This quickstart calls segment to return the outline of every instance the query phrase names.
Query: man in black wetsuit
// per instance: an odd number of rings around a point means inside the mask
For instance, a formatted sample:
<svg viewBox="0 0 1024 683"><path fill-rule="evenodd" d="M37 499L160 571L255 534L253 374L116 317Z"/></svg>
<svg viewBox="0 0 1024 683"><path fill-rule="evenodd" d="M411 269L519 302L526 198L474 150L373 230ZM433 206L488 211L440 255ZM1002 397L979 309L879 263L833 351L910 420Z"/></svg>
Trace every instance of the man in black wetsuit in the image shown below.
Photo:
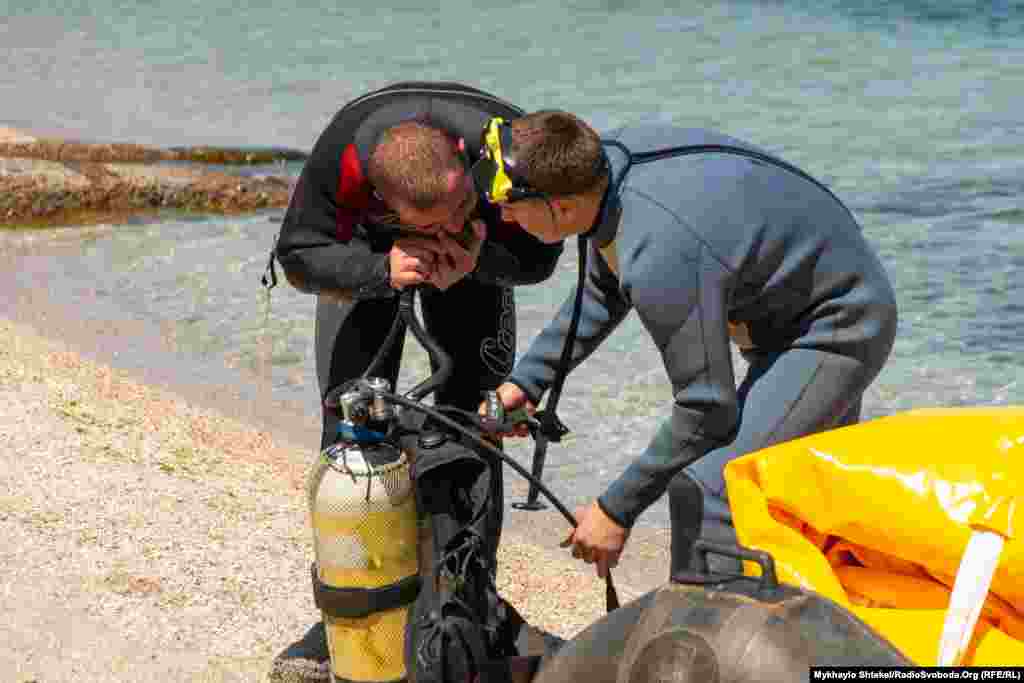
<svg viewBox="0 0 1024 683"><path fill-rule="evenodd" d="M454 359L454 374L436 393L436 402L475 411L484 390L495 388L505 379L515 360L515 310L512 286L539 283L551 275L562 249L561 242L546 244L501 218L499 209L479 199L468 170L479 154L481 135L491 117L517 118L522 110L489 94L460 84L411 82L392 85L349 102L334 118L318 140L296 186L281 229L276 254L290 283L302 291L318 295L316 326L316 363L321 397L338 384L362 374L385 339L398 310L398 291L420 285L425 328ZM329 666L323 626L318 624L274 661L273 680L328 680ZM400 338L375 374L388 379L395 387L402 349ZM324 447L337 440L338 415L324 409L322 443Z"/></svg>

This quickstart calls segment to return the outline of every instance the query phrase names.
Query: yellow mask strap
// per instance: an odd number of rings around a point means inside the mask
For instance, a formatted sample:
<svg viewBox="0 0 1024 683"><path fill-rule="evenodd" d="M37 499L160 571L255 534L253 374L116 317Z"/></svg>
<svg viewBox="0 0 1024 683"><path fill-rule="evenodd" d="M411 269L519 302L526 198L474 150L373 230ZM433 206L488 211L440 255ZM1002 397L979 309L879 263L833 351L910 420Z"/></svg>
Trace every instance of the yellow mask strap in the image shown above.
<svg viewBox="0 0 1024 683"><path fill-rule="evenodd" d="M513 185L505 170L500 135L501 127L504 123L504 119L500 117L490 119L485 136L485 143L488 155L492 158L496 166L496 171L490 189L490 194L493 201L501 202L507 200L509 191Z"/></svg>

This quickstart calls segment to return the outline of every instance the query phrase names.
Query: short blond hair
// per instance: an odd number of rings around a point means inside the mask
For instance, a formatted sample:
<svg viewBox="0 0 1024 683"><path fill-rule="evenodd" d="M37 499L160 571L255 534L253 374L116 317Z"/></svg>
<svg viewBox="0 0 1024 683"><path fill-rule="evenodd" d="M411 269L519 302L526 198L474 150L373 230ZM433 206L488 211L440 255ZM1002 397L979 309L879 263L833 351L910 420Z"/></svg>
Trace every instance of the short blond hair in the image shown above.
<svg viewBox="0 0 1024 683"><path fill-rule="evenodd" d="M456 143L446 132L420 121L409 121L392 126L383 132L369 160L367 174L372 185L379 191L406 203L417 209L430 209L442 201L450 190L450 173L462 171L463 167Z"/></svg>

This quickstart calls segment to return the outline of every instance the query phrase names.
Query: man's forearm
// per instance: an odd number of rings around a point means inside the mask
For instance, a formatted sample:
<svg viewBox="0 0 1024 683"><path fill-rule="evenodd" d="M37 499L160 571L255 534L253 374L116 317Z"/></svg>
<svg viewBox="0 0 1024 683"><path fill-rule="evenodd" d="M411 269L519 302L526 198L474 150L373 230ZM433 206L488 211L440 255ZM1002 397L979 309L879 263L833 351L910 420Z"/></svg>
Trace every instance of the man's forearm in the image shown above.
<svg viewBox="0 0 1024 683"><path fill-rule="evenodd" d="M392 296L396 293L391 287L387 253L373 252L367 243L355 238L346 243L339 243L319 235L294 236L285 242L283 232L276 253L290 283L301 291L316 294L324 293L353 299L376 298Z"/></svg>
<svg viewBox="0 0 1024 683"><path fill-rule="evenodd" d="M682 439L674 434L670 421L665 421L660 427L648 446L607 489L598 499L598 503L604 512L618 524L627 528L632 527L639 516L659 498L663 495L673 477L684 468L704 455L717 444L714 440L692 436Z"/></svg>

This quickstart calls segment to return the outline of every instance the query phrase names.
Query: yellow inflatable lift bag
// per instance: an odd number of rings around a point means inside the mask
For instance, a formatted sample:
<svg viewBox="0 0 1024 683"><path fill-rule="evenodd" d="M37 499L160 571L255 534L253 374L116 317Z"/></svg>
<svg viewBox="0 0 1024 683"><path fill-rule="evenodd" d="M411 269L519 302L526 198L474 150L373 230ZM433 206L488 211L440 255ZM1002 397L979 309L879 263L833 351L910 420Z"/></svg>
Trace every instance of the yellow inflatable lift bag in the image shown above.
<svg viewBox="0 0 1024 683"><path fill-rule="evenodd" d="M734 460L724 471L739 544L772 553L779 580L818 592L857 615L919 665L958 664L973 666L1024 665L1024 534L1021 530L1024 504L1024 407L918 409L794 440ZM988 544L989 559L979 564L976 547ZM748 564L746 572L757 574L756 565Z"/></svg>

